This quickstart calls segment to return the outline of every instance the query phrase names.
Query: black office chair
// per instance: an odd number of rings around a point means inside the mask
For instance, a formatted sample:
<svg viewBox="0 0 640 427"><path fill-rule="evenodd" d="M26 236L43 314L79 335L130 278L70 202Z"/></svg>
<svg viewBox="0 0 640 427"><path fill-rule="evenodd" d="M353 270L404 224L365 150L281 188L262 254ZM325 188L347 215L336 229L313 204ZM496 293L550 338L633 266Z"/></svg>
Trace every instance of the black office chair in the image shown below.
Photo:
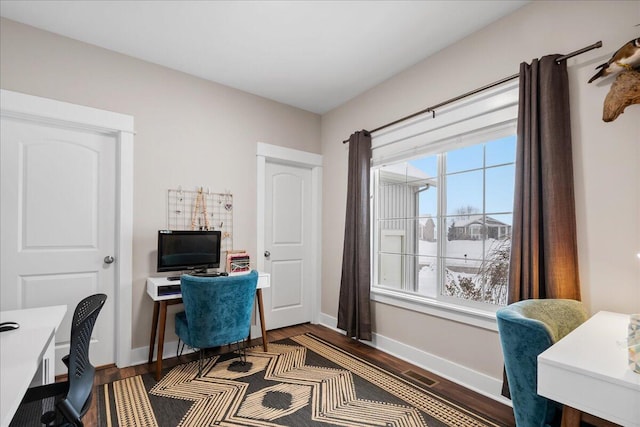
<svg viewBox="0 0 640 427"><path fill-rule="evenodd" d="M46 412L40 416L40 423L48 426L55 425L69 425L82 427L83 423L81 419L87 411L91 403L95 370L89 359L89 346L92 333L96 320L107 298L105 294L95 294L84 299L77 305L73 317L71 331L70 353L62 359L68 368L68 377L67 381L30 388L23 399L21 405L26 407L36 405L37 408L44 408L47 404L39 403L55 398L55 409ZM33 409L23 411L19 409L10 426L27 425L33 425L33 421L28 421L24 418L26 414L33 413ZM41 409L38 414L42 413Z"/></svg>

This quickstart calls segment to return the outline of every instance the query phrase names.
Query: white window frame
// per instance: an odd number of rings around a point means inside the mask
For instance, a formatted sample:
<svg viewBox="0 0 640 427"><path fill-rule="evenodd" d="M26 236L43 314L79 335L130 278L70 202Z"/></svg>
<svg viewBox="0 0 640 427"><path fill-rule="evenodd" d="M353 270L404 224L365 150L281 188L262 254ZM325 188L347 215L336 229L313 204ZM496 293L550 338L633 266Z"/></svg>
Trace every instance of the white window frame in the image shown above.
<svg viewBox="0 0 640 427"><path fill-rule="evenodd" d="M497 129L504 129L505 135L514 133L517 117L519 84L517 80L487 90L444 107L436 112L434 117L429 113L407 120L372 135L372 167L376 167L408 158L439 153L483 142L482 136L484 128L491 134L495 134ZM465 301L455 302L448 298L434 299L393 289L378 287L376 252L378 238L375 232L376 222L371 220L371 278L371 299L375 301L496 331L495 312L499 307ZM371 213L375 216L375 206L372 199ZM377 183L372 179L372 192Z"/></svg>

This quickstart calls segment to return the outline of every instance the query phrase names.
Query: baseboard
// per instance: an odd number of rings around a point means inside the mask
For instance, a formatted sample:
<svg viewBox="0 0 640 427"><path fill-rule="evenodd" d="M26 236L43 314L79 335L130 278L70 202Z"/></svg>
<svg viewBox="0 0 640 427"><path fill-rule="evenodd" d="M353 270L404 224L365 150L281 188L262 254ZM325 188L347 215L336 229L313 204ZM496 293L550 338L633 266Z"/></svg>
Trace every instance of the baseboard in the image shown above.
<svg viewBox="0 0 640 427"><path fill-rule="evenodd" d="M379 334L373 333L372 341L363 343L394 356L463 386L471 390L511 407L511 401L501 396L502 380L494 378L482 373L440 357ZM337 319L324 313L320 313L320 324L331 329L341 332L337 327Z"/></svg>
<svg viewBox="0 0 640 427"><path fill-rule="evenodd" d="M132 349L130 356L131 366L149 363L148 362L149 346ZM165 341L163 349L163 358L165 359L176 356L178 344L178 341L173 341L169 342ZM190 347L185 346L182 354L188 354L193 352L195 350L188 348ZM156 356L154 350L154 362Z"/></svg>

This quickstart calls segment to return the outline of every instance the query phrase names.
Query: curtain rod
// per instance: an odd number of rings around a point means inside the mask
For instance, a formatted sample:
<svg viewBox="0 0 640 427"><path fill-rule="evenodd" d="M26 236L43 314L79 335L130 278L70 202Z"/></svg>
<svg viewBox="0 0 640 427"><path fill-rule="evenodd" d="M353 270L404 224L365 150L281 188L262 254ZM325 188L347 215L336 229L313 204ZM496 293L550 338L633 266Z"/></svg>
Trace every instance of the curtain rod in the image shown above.
<svg viewBox="0 0 640 427"><path fill-rule="evenodd" d="M374 133L381 130L399 123L403 121L420 115L429 112L433 113L435 118L435 110L443 106L478 93L499 85L519 77L519 73L517 73L476 89L450 99L409 115L393 121L377 128L373 129L370 133ZM555 63L559 63L562 61L589 51L598 48L602 47L602 41L598 41L598 42L557 58ZM343 141L343 143L349 142L349 139Z"/></svg>

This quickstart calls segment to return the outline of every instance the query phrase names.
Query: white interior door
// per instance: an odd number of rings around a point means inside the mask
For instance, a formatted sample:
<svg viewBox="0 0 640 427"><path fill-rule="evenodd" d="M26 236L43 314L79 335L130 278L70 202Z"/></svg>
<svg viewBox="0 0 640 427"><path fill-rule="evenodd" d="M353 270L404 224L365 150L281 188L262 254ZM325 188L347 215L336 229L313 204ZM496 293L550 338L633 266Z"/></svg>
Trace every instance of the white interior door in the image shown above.
<svg viewBox="0 0 640 427"><path fill-rule="evenodd" d="M311 170L303 167L267 162L265 169L265 270L271 274L271 287L264 290L265 313L267 329L273 329L312 321L312 281L311 204Z"/></svg>
<svg viewBox="0 0 640 427"><path fill-rule="evenodd" d="M108 298L95 326L90 347L92 363L97 366L115 362L114 319L115 265L105 261L105 257L115 256L116 169L116 135L2 116L1 129L1 228L2 232L0 261L1 277L1 310L25 308L62 304L68 305L68 311L56 335L56 373L65 372L60 360L69 350L70 324L76 304L86 296L96 293L106 293Z"/></svg>

